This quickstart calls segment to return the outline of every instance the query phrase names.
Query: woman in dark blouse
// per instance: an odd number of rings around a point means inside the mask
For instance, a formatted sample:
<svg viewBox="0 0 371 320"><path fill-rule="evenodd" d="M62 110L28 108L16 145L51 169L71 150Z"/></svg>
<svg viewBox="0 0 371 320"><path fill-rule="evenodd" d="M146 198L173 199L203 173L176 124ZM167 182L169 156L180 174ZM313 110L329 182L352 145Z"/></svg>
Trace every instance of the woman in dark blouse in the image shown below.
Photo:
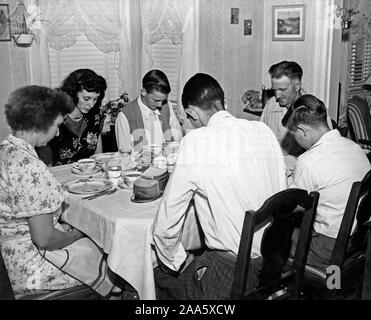
<svg viewBox="0 0 371 320"><path fill-rule="evenodd" d="M62 83L61 89L71 96L75 105L74 110L66 116L64 122L60 127L60 134L49 143L50 153L49 158L44 151L39 150L39 155L47 164L60 165L75 162L80 159L89 157L96 153L102 152L101 133L104 124L105 116L100 108L107 86L105 79L89 69L78 69L70 74Z"/></svg>

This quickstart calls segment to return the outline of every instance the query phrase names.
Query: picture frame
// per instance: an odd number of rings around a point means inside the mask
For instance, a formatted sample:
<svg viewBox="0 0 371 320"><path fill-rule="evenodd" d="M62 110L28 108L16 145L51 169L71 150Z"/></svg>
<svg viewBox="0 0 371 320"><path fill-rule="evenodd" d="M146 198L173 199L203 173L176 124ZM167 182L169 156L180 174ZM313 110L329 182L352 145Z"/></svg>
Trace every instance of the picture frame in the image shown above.
<svg viewBox="0 0 371 320"><path fill-rule="evenodd" d="M251 19L247 19L245 20L244 21L244 36L251 35L252 35L252 21Z"/></svg>
<svg viewBox="0 0 371 320"><path fill-rule="evenodd" d="M9 5L7 4L0 4L0 42L3 41L11 41L11 33L9 19Z"/></svg>
<svg viewBox="0 0 371 320"><path fill-rule="evenodd" d="M230 24L239 24L239 8L231 8L231 15Z"/></svg>
<svg viewBox="0 0 371 320"><path fill-rule="evenodd" d="M272 6L272 41L304 41L305 37L305 10L306 8L304 4L300 4L296 5L286 5Z"/></svg>

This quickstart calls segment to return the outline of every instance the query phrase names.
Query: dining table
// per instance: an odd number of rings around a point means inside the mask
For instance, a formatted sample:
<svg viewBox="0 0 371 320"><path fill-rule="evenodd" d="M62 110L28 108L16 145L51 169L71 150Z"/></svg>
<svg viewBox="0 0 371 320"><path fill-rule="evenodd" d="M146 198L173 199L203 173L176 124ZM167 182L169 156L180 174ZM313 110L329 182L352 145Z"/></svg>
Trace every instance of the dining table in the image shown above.
<svg viewBox="0 0 371 320"><path fill-rule="evenodd" d="M152 227L161 199L143 203L138 203L131 201L133 190L119 188L116 192L104 195L91 200L85 199L87 195L68 193L61 219L65 222L80 230L96 243L107 255L107 262L110 269L130 284L137 292L141 300L156 300L154 274L153 270L158 264L152 238ZM182 244L186 251L201 248L202 238L199 231L200 230L194 207L191 204L188 208L182 238ZM70 183L82 178L72 172L72 164L50 167L51 172L62 185ZM94 175L91 179L105 179L105 172L103 171Z"/></svg>

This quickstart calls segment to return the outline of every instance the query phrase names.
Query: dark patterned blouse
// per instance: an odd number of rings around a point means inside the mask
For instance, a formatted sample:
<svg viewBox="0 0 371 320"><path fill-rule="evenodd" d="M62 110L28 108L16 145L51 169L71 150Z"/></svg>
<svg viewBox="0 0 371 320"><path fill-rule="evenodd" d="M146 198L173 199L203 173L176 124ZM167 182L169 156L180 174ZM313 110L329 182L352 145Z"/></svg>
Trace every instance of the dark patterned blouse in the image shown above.
<svg viewBox="0 0 371 320"><path fill-rule="evenodd" d="M49 146L51 147L53 154L53 165L60 165L75 162L80 159L92 156L97 148L98 138L103 128L105 118L105 114L100 110L99 106L95 106L78 122L73 122L67 117L64 123L59 127L59 136L56 137L49 142Z"/></svg>

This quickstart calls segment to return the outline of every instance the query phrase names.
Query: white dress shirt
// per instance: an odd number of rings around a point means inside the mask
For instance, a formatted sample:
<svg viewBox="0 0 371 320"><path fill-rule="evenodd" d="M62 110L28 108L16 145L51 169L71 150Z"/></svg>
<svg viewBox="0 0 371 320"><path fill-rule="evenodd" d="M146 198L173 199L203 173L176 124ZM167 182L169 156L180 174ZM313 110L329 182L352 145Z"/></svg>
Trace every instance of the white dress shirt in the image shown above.
<svg viewBox="0 0 371 320"><path fill-rule="evenodd" d="M323 135L314 145L298 158L291 187L295 187L305 189L309 191L318 191L320 194L314 225L315 231L332 238L336 238L338 233L346 205L352 185L356 181L361 181L365 175L371 168L369 161L359 145L348 139L341 136L338 130L331 130Z"/></svg>
<svg viewBox="0 0 371 320"><path fill-rule="evenodd" d="M267 102L263 110L260 120L266 124L272 130L278 141L282 141L288 131L286 127L282 126L282 120L285 115L287 111L287 107L281 107L274 97L271 97Z"/></svg>
<svg viewBox="0 0 371 320"><path fill-rule="evenodd" d="M148 144L156 144L161 145L165 140L162 130L161 122L159 118L161 112L158 110L153 111L145 105L144 105L139 95L137 99L140 110L142 115L145 133ZM115 124L115 132L117 145L119 150L122 149L129 151L133 149L134 145L134 140L130 130L130 126L126 117L121 111L117 117ZM181 127L177 119L174 111L170 101L168 101L170 111L170 115L169 124L172 131L172 134L175 141L180 141L182 138L182 132ZM154 137L151 137L151 128L150 124L152 111L154 113L153 118L154 122L153 123Z"/></svg>
<svg viewBox="0 0 371 320"><path fill-rule="evenodd" d="M284 155L284 159L286 167L286 172L288 183L292 183L292 176L296 163L297 159L295 155L288 154L287 150L290 150L293 144L296 145L298 144L294 141L294 137L290 135L288 129L282 125L282 120L287 112L288 108L280 106L275 97L271 97L264 108L261 116L260 121L264 122L272 130L280 144ZM327 113L327 123L330 129L334 129L331 120Z"/></svg>
<svg viewBox="0 0 371 320"><path fill-rule="evenodd" d="M228 111L219 111L211 117L206 127L193 130L186 135L181 142L176 165L165 190L153 227L153 240L159 257L166 266L174 270L178 270L186 256L185 250L180 243L185 214L190 201L194 196L196 211L205 236L205 241L208 248L226 251L237 255L238 251L244 217L247 210L257 210L269 196L286 188L285 168L281 149L272 131L263 123L256 121L250 121L235 118ZM252 250L252 257L260 256L260 242L265 227L255 232Z"/></svg>

